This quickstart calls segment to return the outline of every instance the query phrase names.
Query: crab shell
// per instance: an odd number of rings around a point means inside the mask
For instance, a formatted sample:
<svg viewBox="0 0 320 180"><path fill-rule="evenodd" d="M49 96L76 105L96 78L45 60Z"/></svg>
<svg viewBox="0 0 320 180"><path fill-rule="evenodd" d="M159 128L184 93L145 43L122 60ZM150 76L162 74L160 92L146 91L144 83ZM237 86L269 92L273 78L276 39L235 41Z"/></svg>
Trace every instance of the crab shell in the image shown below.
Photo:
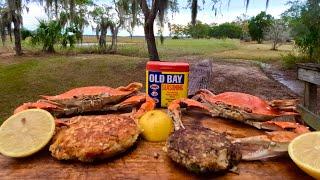
<svg viewBox="0 0 320 180"><path fill-rule="evenodd" d="M86 112L117 110L122 108L131 107L141 106L135 116L140 116L146 111L154 108L154 104L153 100L146 95L141 93L139 95L139 91L142 87L142 83L135 83L128 84L128 86L124 87L113 88L105 86L95 86L76 88L61 94L54 96L40 96L44 98L34 102L24 103L24 104L15 109L14 113L16 113L27 109L38 108L46 110L50 112L57 117L74 115L79 114Z"/></svg>
<svg viewBox="0 0 320 180"><path fill-rule="evenodd" d="M88 99L92 100L97 99L103 99L103 103L108 104L106 103L117 102L126 97L138 91L142 88L142 84L140 83L135 83L137 82L129 84L127 87L110 88L112 87L104 86L93 86L76 88L61 94L54 96L40 96L47 100L66 105L75 105L79 103L84 100Z"/></svg>
<svg viewBox="0 0 320 180"><path fill-rule="evenodd" d="M297 102L297 100L277 100L277 104L271 107L272 102L268 102L258 97L248 94L237 92L227 92L216 95L207 90L200 90L193 99L197 99L213 108L211 110L219 115L217 116L233 119L240 121L250 120L261 121L266 121L274 118L279 116L283 116L298 115L295 111L295 105Z"/></svg>

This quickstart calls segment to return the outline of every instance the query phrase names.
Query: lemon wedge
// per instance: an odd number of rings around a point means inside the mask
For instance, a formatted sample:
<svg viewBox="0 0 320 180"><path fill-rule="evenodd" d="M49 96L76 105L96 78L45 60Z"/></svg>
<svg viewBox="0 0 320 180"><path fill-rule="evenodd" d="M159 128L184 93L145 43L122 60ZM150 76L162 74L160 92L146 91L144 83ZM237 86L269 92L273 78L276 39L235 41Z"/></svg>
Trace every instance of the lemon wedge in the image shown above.
<svg viewBox="0 0 320 180"><path fill-rule="evenodd" d="M311 133L306 133L297 137L289 144L288 149L289 155L291 158L297 165L299 167L308 174L316 179L320 179L320 132L309 132Z"/></svg>
<svg viewBox="0 0 320 180"><path fill-rule="evenodd" d="M142 134L145 139L149 141L155 141L153 142L161 141L165 141L173 130L173 123L171 119L165 112L158 110L153 110L146 113L139 119L139 123L140 127L142 130Z"/></svg>
<svg viewBox="0 0 320 180"><path fill-rule="evenodd" d="M0 128L0 153L6 156L11 157L25 157L33 154L37 152L47 145L54 133L55 129L55 122L53 116L48 112L44 110L38 109L29 109L31 110L26 110L13 115L4 122Z"/></svg>

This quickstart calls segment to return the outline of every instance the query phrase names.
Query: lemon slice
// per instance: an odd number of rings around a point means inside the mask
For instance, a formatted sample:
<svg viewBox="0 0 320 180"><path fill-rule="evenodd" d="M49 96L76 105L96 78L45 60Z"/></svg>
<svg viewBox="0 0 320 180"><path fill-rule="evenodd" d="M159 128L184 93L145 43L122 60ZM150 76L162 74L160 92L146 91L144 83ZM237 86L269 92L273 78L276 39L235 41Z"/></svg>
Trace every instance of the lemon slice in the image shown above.
<svg viewBox="0 0 320 180"><path fill-rule="evenodd" d="M311 132L299 136L296 138L289 144L288 151L291 158L297 165L299 167L308 174L313 177L317 179L320 179L320 132Z"/></svg>
<svg viewBox="0 0 320 180"><path fill-rule="evenodd" d="M4 122L0 128L0 153L6 156L13 157L25 157L33 154L37 152L43 148L49 142L52 137L54 133L55 127L55 122L53 116L48 112L44 110L36 109L29 109L31 110L26 110L13 115Z"/></svg>
<svg viewBox="0 0 320 180"><path fill-rule="evenodd" d="M171 119L165 112L158 110L151 110L153 111L149 111L142 116L139 121L139 124L142 129L142 134L145 139L149 141L155 141L153 142L161 141L165 141L173 130L173 123Z"/></svg>

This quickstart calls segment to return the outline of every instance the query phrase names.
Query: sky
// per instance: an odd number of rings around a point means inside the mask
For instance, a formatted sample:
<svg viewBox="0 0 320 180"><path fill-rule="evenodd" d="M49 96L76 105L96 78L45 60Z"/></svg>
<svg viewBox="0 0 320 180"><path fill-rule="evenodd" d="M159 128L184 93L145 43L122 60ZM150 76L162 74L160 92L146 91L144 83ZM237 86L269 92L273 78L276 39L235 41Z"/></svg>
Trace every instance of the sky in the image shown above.
<svg viewBox="0 0 320 180"><path fill-rule="evenodd" d="M276 18L279 18L282 12L289 8L286 4L287 0L270 0L268 8L266 10L265 0L251 0L247 11L243 0L231 0L229 8L228 5L228 0L221 0L222 3L218 4L218 12L215 16L215 12L212 9L212 3L210 3L210 0L206 0L205 6L200 10L196 19L208 24L215 23L220 24L226 22L230 22L236 20L237 16L242 16L240 15L245 14L250 17L258 14L262 11L266 11L270 14ZM24 11L23 16L23 20L24 26L28 29L32 30L36 29L39 19L46 19L46 15L44 11L43 7L35 3L28 4L29 12ZM188 24L191 20L191 11L187 7L187 0L178 0L180 9L178 13L168 15L171 24L180 24L184 25ZM144 34L142 25L135 28L133 36L143 36ZM84 33L86 35L91 35L95 34L91 26L85 28ZM129 36L128 32L126 30L122 30L119 32L119 36ZM164 36L169 35L169 31L166 25L164 31ZM158 28L155 24L155 31L156 33ZM103 0L99 1L103 3Z"/></svg>

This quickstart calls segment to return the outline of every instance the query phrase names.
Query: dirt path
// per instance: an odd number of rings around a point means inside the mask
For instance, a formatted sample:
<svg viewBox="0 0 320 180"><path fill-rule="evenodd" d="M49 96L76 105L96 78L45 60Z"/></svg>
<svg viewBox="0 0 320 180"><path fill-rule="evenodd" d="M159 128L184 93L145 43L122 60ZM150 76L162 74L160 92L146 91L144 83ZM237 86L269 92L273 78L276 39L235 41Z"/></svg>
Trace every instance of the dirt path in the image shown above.
<svg viewBox="0 0 320 180"><path fill-rule="evenodd" d="M251 61L241 60L212 60L212 75L210 79L209 85L209 89L216 94L228 91L234 91L247 93L261 97L268 100L277 99L289 99L296 98L300 99L301 104L303 99L304 84L297 79L296 70L287 70L280 67L282 66L271 64L259 64L255 62ZM196 63L194 60L190 60L191 64L192 65ZM318 101L320 105L320 96L318 96ZM318 94L320 94L320 88L318 88ZM318 107L318 112L320 112L320 107Z"/></svg>
<svg viewBox="0 0 320 180"><path fill-rule="evenodd" d="M290 90L296 94L302 99L304 94L304 82L297 79L297 69L293 69L289 70L285 69L279 65L275 64L271 65L262 66L263 71L269 76L271 77L280 83L288 87ZM318 105L317 112L319 115L320 111L320 88L318 85L318 95L317 99Z"/></svg>
<svg viewBox="0 0 320 180"><path fill-rule="evenodd" d="M289 89L283 85L277 82L266 75L257 64L251 62L245 61L246 62L238 61L213 61L212 68L212 75L209 87L209 89L215 93L219 93L229 91L234 91L247 93L261 97L269 100L272 99L297 98L298 96Z"/></svg>

